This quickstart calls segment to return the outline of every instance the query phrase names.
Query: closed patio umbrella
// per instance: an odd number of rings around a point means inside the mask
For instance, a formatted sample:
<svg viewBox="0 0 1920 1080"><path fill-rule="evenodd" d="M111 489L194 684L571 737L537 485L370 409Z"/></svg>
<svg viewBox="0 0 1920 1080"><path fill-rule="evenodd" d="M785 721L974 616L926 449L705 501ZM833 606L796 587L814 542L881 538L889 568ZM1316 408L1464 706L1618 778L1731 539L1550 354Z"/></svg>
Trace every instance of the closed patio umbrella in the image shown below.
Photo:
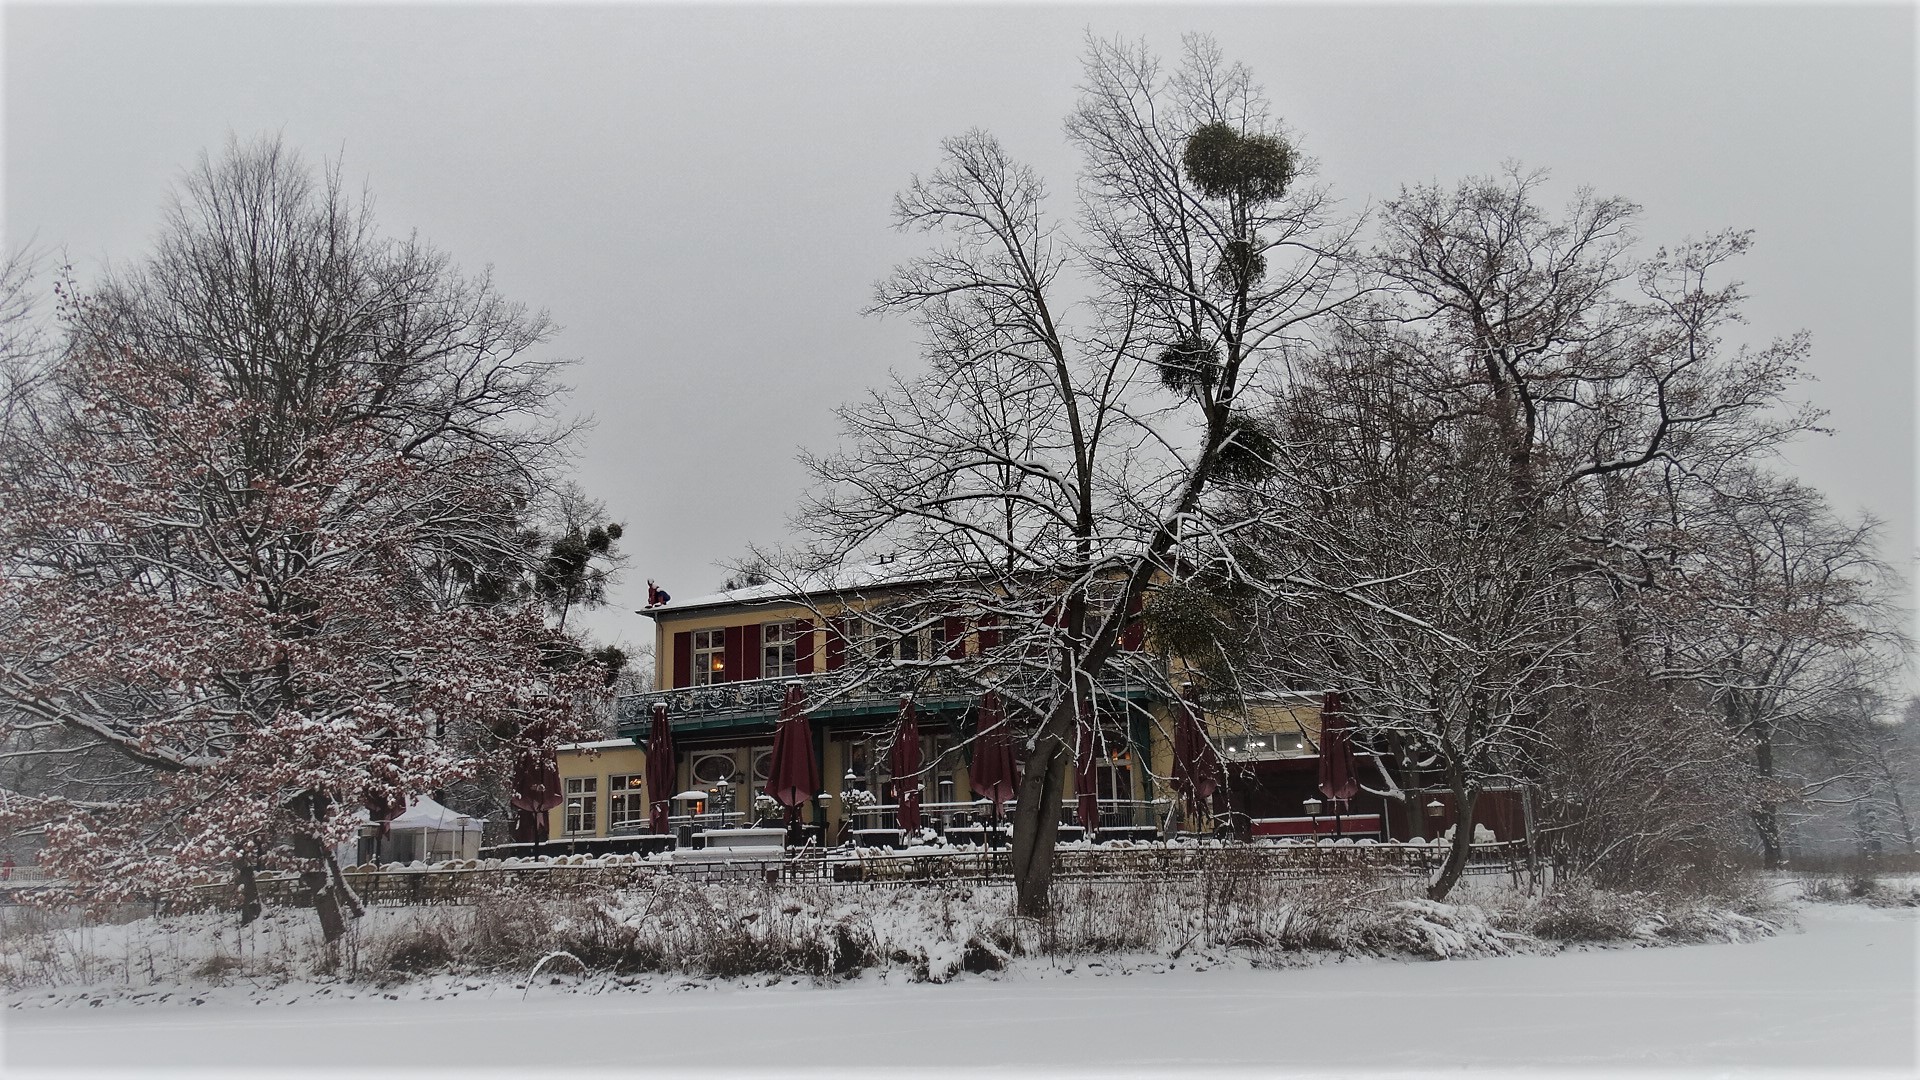
<svg viewBox="0 0 1920 1080"><path fill-rule="evenodd" d="M977 731L969 773L970 783L977 798L986 798L990 804L990 820L993 826L988 835L988 845L998 845L998 825L1004 805L1016 797L1018 781L1010 733L997 693L990 691L981 700L978 711Z"/></svg>
<svg viewBox="0 0 1920 1080"><path fill-rule="evenodd" d="M665 703L656 703L652 709L652 725L649 738L645 768L645 780L649 801L649 828L655 835L664 835L670 832L670 793L675 785L675 766L672 734Z"/></svg>
<svg viewBox="0 0 1920 1080"><path fill-rule="evenodd" d="M1219 786L1220 766L1217 754L1206 736L1195 708L1188 696L1182 695L1176 702L1174 741L1173 782L1175 787L1197 811L1206 806Z"/></svg>
<svg viewBox="0 0 1920 1080"><path fill-rule="evenodd" d="M1325 694L1321 711L1321 731L1318 788L1327 799L1340 803L1350 800L1358 793L1357 768L1352 746L1349 727L1342 708L1342 694L1330 691Z"/></svg>
<svg viewBox="0 0 1920 1080"><path fill-rule="evenodd" d="M902 697L898 725L893 746L889 754L889 766L896 792L898 826L905 835L921 829L920 801L921 797L919 773L922 765L920 738L912 697Z"/></svg>
<svg viewBox="0 0 1920 1080"><path fill-rule="evenodd" d="M814 798L820 790L819 764L815 757L810 727L804 711L805 693L803 685L797 681L789 684L775 732L765 793L787 809L787 823L790 831L797 827L799 808Z"/></svg>
<svg viewBox="0 0 1920 1080"><path fill-rule="evenodd" d="M556 761L551 754L542 755L531 751L522 756L516 766L510 804L515 813L514 838L516 842L538 843L546 840L549 824L549 811L562 801L561 784Z"/></svg>
<svg viewBox="0 0 1920 1080"><path fill-rule="evenodd" d="M997 813L999 808L1016 797L1017 777L1010 732L997 693L990 691L982 697L978 710L977 734L969 771L969 778L975 797L988 799Z"/></svg>
<svg viewBox="0 0 1920 1080"><path fill-rule="evenodd" d="M1097 783L1098 723L1090 707L1085 707L1078 728L1074 776L1078 820L1086 832L1086 837L1091 840L1099 825L1099 813Z"/></svg>

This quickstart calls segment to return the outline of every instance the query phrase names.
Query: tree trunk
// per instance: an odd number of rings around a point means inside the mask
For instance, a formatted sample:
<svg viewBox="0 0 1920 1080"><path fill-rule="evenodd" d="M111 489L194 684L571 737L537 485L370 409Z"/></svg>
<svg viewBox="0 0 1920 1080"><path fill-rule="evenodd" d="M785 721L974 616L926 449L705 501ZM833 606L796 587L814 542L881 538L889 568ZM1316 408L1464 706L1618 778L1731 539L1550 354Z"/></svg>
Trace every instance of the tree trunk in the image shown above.
<svg viewBox="0 0 1920 1080"><path fill-rule="evenodd" d="M1778 870L1784 867L1785 859L1780 840L1776 804L1766 801L1751 814L1761 841L1764 866L1769 870Z"/></svg>
<svg viewBox="0 0 1920 1080"><path fill-rule="evenodd" d="M1440 875L1429 887L1428 898L1437 901L1444 900L1463 874L1469 858L1473 834L1473 813L1479 792L1456 782L1452 787L1455 809L1454 837Z"/></svg>
<svg viewBox="0 0 1920 1080"><path fill-rule="evenodd" d="M336 857L332 852L327 852L326 863L329 879L337 896L349 915L357 919L364 915L364 907L356 895L345 881Z"/></svg>
<svg viewBox="0 0 1920 1080"><path fill-rule="evenodd" d="M1779 870L1786 864L1780 840L1777 810L1779 805L1767 797L1752 814L1762 845L1764 867L1769 870ZM1765 790L1771 790L1774 773L1774 766L1770 730L1756 726L1755 746L1756 752L1756 770Z"/></svg>
<svg viewBox="0 0 1920 1080"><path fill-rule="evenodd" d="M338 895L323 864L318 869L302 873L302 881L322 926L324 943L331 944L344 935L346 927Z"/></svg>
<svg viewBox="0 0 1920 1080"><path fill-rule="evenodd" d="M1901 796L1897 781L1891 781L1888 786L1892 802L1901 824L1907 851L1910 854L1920 853L1920 847L1916 847L1916 839L1912 819Z"/></svg>
<svg viewBox="0 0 1920 1080"><path fill-rule="evenodd" d="M253 866L244 859L236 861L236 872L240 893L240 926L245 927L262 915L262 905L259 898L258 886Z"/></svg>
<svg viewBox="0 0 1920 1080"><path fill-rule="evenodd" d="M1012 857L1017 913L1027 917L1044 917L1050 910L1050 889L1059 819L1059 808L1070 758L1061 740L1052 734L1059 716L1054 716L1038 738L1022 775L1015 815ZM1061 706L1071 714L1071 703Z"/></svg>

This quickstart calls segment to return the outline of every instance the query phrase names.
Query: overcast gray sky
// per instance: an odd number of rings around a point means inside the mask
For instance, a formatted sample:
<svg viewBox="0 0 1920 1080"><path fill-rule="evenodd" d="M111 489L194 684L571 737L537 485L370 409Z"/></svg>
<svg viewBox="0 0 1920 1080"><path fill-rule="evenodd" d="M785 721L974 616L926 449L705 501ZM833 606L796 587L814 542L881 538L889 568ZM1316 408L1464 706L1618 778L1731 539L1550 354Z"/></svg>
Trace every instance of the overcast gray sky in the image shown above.
<svg viewBox="0 0 1920 1080"><path fill-rule="evenodd" d="M348 177L368 184L389 231L418 230L471 270L491 264L505 293L555 315L558 352L579 358L577 404L599 420L583 447L580 480L627 523L631 569L617 607L593 622L608 636L650 641L650 623L633 615L650 576L684 597L712 590L722 574L713 565L753 542L778 541L802 479L794 450L832 442L834 406L916 356L911 328L860 316L873 281L918 244L888 231L888 198L914 171L931 169L940 137L983 126L1070 195L1075 162L1062 137L1086 32L1139 37L1172 54L1183 31L1210 32L1251 67L1336 192L1354 209L1393 195L1399 185L1489 172L1510 158L1554 171L1556 199L1579 183L1641 202L1649 245L1733 225L1757 230L1757 250L1741 266L1755 338L1811 330L1818 381L1803 388L1837 432L1795 448L1793 466L1842 506L1888 519L1887 554L1905 568L1914 547L1914 13L1910 7L880 6L47 6L13 3L4 7L5 240L65 249L81 278L146 250L168 185L203 147L275 130L313 159L343 153Z"/></svg>

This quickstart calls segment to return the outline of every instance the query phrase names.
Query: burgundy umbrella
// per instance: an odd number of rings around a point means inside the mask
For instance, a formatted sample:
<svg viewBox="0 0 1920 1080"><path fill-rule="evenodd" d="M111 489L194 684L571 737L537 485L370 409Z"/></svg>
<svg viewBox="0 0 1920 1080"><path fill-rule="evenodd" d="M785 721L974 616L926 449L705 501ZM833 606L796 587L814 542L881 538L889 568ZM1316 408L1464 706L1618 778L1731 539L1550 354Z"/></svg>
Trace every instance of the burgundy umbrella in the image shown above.
<svg viewBox="0 0 1920 1080"><path fill-rule="evenodd" d="M815 798L820 789L819 765L815 757L810 726L804 711L805 694L803 685L797 681L789 684L775 733L765 790L768 795L787 808L787 821L790 829L797 825L799 808Z"/></svg>
<svg viewBox="0 0 1920 1080"><path fill-rule="evenodd" d="M368 812L370 821L378 826L378 837L384 839L391 834L391 821L405 810L404 801L396 803L388 798L386 794L375 790L369 790L364 797L364 804Z"/></svg>
<svg viewBox="0 0 1920 1080"><path fill-rule="evenodd" d="M920 738L912 698L902 697L898 725L893 746L889 754L889 766L896 792L898 826L904 834L915 832L921 828L920 801L921 797L919 773L922 765Z"/></svg>
<svg viewBox="0 0 1920 1080"><path fill-rule="evenodd" d="M1098 828L1099 818L1097 783L1098 734L1097 721L1090 706L1084 706L1078 728L1074 776L1078 819L1085 830L1087 838L1091 839Z"/></svg>
<svg viewBox="0 0 1920 1080"><path fill-rule="evenodd" d="M1325 694L1321 711L1321 728L1318 788L1327 799L1342 803L1352 799L1358 793L1357 768L1350 737L1350 730L1342 709L1342 696L1337 692L1330 691Z"/></svg>
<svg viewBox="0 0 1920 1080"><path fill-rule="evenodd" d="M989 691L981 700L978 710L977 731L969 773L970 783L976 798L986 798L992 803L996 816L1002 806L1016 797L1017 777L1010 733L997 693Z"/></svg>
<svg viewBox="0 0 1920 1080"><path fill-rule="evenodd" d="M515 842L536 843L544 841L548 833L549 811L562 802L561 783L556 762L552 756L527 752L517 762L510 804L516 813Z"/></svg>
<svg viewBox="0 0 1920 1080"><path fill-rule="evenodd" d="M1216 752L1206 737L1195 708L1188 696L1182 695L1177 701L1174 736L1173 784L1196 810L1207 803L1219 787L1220 765Z"/></svg>
<svg viewBox="0 0 1920 1080"><path fill-rule="evenodd" d="M999 841L998 822L1004 805L1015 798L1018 781L1009 729L997 693L990 691L982 698L978 709L977 730L969 776L975 796L987 798L990 803L990 819L994 827L987 839L989 846L997 846Z"/></svg>
<svg viewBox="0 0 1920 1080"><path fill-rule="evenodd" d="M645 781L649 798L649 827L654 834L663 835L670 831L671 795L675 790L676 769L672 734L665 703L655 703L652 708L652 724L648 743L645 770Z"/></svg>

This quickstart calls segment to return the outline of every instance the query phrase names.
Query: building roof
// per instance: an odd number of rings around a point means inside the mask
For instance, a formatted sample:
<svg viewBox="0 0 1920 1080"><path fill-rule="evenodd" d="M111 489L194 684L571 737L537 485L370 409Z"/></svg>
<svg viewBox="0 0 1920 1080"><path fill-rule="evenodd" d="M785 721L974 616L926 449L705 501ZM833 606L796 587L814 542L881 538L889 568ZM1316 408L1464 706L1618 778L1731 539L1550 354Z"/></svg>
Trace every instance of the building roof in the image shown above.
<svg viewBox="0 0 1920 1080"><path fill-rule="evenodd" d="M698 609L804 600L808 596L842 593L860 589L906 585L931 579L897 559L836 568L801 582L768 582L707 594L652 607L640 609L639 613L657 619L661 614L674 615Z"/></svg>
<svg viewBox="0 0 1920 1080"><path fill-rule="evenodd" d="M631 738L614 738L595 741L563 744L556 747L556 751L588 751L619 748L637 748L637 744Z"/></svg>

